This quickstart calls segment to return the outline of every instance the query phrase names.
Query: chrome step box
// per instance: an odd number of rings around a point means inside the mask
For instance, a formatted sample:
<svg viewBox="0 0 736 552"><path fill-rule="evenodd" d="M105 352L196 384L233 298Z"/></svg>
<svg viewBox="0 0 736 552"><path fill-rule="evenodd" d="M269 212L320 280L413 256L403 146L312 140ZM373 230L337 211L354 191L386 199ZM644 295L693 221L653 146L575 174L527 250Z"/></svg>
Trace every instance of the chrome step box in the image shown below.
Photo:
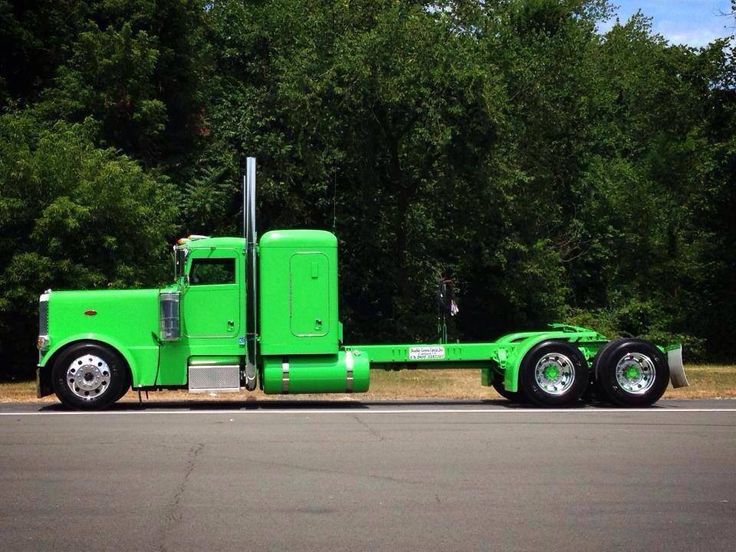
<svg viewBox="0 0 736 552"><path fill-rule="evenodd" d="M228 392L236 392L240 390L240 365L190 365L188 368L188 387L190 392L205 392L209 391Z"/></svg>

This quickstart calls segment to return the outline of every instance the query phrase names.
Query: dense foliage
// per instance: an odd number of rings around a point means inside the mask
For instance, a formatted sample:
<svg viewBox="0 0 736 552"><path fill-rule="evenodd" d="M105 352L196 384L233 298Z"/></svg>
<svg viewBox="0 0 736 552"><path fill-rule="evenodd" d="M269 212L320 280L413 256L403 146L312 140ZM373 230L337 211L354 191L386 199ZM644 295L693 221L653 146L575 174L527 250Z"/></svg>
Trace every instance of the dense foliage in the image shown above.
<svg viewBox="0 0 736 552"><path fill-rule="evenodd" d="M588 324L602 331L684 339L692 354L711 359L736 357L732 344L736 321L736 59L727 39L699 49L667 43L641 14L601 35L596 28L612 14L607 0L334 1L300 0L64 0L28 2L0 1L0 349L2 374L31 374L37 297L45 289L156 285L169 277L168 247L178 235L240 233L239 167L244 154L259 157L259 227L322 227L337 230L341 249L341 308L348 342L436 338L435 286L439 276L451 274L460 285L460 310L453 338L486 340L508 330L538 327L555 319Z"/></svg>

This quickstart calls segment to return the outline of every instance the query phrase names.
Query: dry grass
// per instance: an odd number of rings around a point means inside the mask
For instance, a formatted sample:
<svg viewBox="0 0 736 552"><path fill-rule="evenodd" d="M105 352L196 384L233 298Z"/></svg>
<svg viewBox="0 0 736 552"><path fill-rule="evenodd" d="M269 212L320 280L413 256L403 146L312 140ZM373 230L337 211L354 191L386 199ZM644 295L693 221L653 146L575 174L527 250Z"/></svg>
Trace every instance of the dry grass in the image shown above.
<svg viewBox="0 0 736 552"><path fill-rule="evenodd" d="M663 397L677 399L684 398L690 399L703 398L736 398L736 365L691 365L686 367L686 373L690 386L674 390L670 386Z"/></svg>
<svg viewBox="0 0 736 552"><path fill-rule="evenodd" d="M56 397L46 397L43 399L37 399L36 397L35 382L0 383L0 402L11 402L54 401Z"/></svg>
<svg viewBox="0 0 736 552"><path fill-rule="evenodd" d="M371 372L371 384L369 392L357 395L345 394L331 394L288 396L289 400L299 399L304 400L391 400L456 399L476 400L499 398L494 390L480 385L480 376L477 370L451 370L407 370L396 372L378 370ZM669 388L664 397L682 399L709 398L736 398L736 365L692 365L685 368L691 386L676 390ZM147 400L180 401L213 401L278 400L286 397L280 396L267 396L259 391L251 393L211 393L191 394L185 391L150 392ZM0 383L0 402L56 402L55 396L36 399L34 382ZM131 391L123 399L129 401L138 401L137 394Z"/></svg>

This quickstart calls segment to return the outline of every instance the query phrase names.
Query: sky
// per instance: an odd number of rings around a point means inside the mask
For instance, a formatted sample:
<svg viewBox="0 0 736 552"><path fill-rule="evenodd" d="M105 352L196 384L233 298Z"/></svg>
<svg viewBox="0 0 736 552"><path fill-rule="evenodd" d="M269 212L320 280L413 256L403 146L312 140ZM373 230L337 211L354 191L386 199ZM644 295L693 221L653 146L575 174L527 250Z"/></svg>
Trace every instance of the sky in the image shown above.
<svg viewBox="0 0 736 552"><path fill-rule="evenodd" d="M736 18L722 15L730 12L731 4L730 0L612 0L612 4L619 6L618 11L619 20L623 23L639 9L646 16L653 18L652 25L655 32L662 35L671 43L687 44L696 47L705 45L717 38L724 37L736 33ZM600 27L601 31L607 31L615 23L615 18Z"/></svg>

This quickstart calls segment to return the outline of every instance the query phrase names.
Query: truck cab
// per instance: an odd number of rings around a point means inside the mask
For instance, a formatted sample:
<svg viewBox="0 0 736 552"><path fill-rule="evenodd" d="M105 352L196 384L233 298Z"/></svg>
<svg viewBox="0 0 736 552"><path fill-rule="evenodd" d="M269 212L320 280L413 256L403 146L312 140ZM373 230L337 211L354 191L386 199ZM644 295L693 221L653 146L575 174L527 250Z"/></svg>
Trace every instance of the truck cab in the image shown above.
<svg viewBox="0 0 736 552"><path fill-rule="evenodd" d="M86 407L98 404L104 405L131 385L135 389L185 388L191 391L237 391L244 387L249 364L261 388L268 393L297 392L358 391L368 388L368 358L358 352L340 350L342 328L338 315L337 238L331 233L318 230L277 230L262 235L256 253L260 288L249 282L246 241L242 238L193 236L179 240L175 248L175 283L157 290L47 291L41 299L46 327L42 329L38 375L39 396L54 391L69 405ZM118 372L123 373L118 383L112 375ZM101 371L93 365L101 362L106 369Z"/></svg>

